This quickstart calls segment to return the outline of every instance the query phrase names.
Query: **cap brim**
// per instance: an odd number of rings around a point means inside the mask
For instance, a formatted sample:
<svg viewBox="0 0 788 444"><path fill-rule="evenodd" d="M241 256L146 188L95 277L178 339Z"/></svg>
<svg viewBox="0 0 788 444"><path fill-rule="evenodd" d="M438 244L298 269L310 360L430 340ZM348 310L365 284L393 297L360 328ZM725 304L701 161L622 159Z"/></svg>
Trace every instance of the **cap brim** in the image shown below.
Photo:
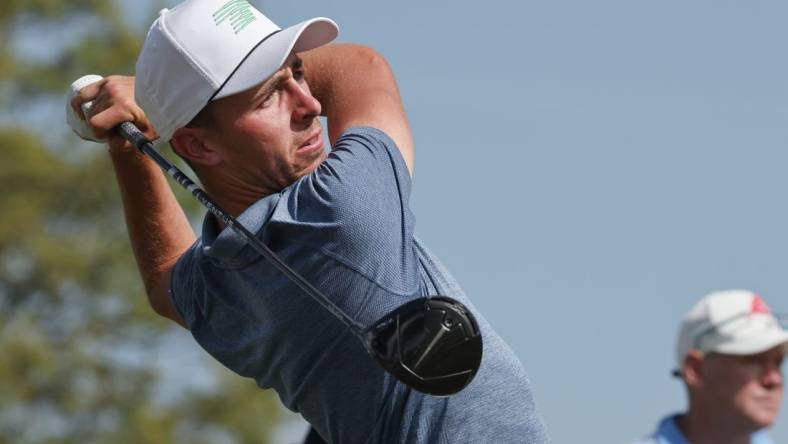
<svg viewBox="0 0 788 444"><path fill-rule="evenodd" d="M322 17L317 17L282 30L271 35L262 40L247 56L219 89L212 100L216 100L225 97L244 91L260 84L277 71L286 60L290 53L310 50L328 43L335 39L338 34L338 25L330 19Z"/></svg>
<svg viewBox="0 0 788 444"><path fill-rule="evenodd" d="M715 347L711 351L724 354L737 355L749 355L761 353L778 346L782 345L784 349L788 352L788 331L783 330L779 330L771 334L758 337L747 340L738 340L720 344Z"/></svg>

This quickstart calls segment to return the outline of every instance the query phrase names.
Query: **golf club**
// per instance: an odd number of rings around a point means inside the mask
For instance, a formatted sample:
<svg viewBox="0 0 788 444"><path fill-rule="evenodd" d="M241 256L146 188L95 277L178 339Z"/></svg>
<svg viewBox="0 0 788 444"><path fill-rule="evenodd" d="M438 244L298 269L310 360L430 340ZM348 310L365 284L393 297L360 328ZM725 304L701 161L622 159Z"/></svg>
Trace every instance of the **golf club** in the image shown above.
<svg viewBox="0 0 788 444"><path fill-rule="evenodd" d="M461 302L445 296L421 297L403 304L366 328L354 320L328 298L284 262L279 256L235 219L216 205L198 185L157 151L141 131L132 122L124 122L115 128L120 135L153 160L170 176L193 195L209 211L242 237L248 244L308 295L348 327L378 364L400 381L418 391L437 396L447 396L458 392L469 384L480 367L482 355L482 337L477 323L471 312ZM78 135L86 140L95 140L85 122L78 117L70 105L70 99L83 88L102 78L94 75L82 77L73 83L67 103L67 121ZM89 115L90 101L82 105L85 116Z"/></svg>

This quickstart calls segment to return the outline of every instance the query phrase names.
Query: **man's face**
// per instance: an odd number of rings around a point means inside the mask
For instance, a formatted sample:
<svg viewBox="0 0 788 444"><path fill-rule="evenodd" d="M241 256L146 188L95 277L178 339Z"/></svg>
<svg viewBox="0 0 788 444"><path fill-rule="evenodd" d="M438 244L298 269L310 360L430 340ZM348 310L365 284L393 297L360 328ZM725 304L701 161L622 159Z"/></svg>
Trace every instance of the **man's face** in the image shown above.
<svg viewBox="0 0 788 444"><path fill-rule="evenodd" d="M741 425L755 430L771 425L777 417L782 397L783 381L781 366L784 356L784 348L780 346L759 354L742 356L715 354L709 354L704 358L703 384L709 395L722 407L729 406L731 410L731 419L741 421Z"/></svg>
<svg viewBox="0 0 788 444"><path fill-rule="evenodd" d="M207 134L205 141L219 152L222 158L221 167L235 187L240 187L239 192L267 194L279 191L314 169L326 157L319 118L322 106L312 95L305 80L301 60L292 54L280 70L258 87L212 102L212 114L215 125Z"/></svg>

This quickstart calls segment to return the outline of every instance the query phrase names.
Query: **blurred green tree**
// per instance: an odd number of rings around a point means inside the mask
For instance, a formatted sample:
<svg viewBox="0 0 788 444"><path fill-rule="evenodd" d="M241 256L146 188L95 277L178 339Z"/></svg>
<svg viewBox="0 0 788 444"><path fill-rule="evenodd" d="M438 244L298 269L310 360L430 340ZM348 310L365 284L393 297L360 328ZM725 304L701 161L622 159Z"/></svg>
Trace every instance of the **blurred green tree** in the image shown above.
<svg viewBox="0 0 788 444"><path fill-rule="evenodd" d="M230 374L208 360L197 361L201 369L185 363L168 370L155 363L168 352L164 339L173 336L173 325L157 317L148 306L128 242L117 189L108 156L97 144L90 149L67 130L62 116L64 92L70 82L85 73L131 73L145 30L136 29L114 3L101 0L4 0L0 13L0 151L0 301L0 443L266 443L282 411L272 393L260 391L253 382ZM167 388L166 371L177 381L188 381L196 373L212 375L208 387ZM59 116L50 126L35 119L42 114ZM193 201L178 191L182 203L194 211Z"/></svg>

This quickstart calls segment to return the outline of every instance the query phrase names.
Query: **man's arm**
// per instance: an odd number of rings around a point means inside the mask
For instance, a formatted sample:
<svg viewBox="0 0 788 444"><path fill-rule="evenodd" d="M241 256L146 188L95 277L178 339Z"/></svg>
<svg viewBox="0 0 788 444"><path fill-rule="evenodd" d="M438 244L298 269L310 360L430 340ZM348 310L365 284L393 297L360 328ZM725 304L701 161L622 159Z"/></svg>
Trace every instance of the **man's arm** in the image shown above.
<svg viewBox="0 0 788 444"><path fill-rule="evenodd" d="M306 79L312 93L321 103L324 115L327 116L329 136L332 143L347 129L353 126L364 125L378 128L390 136L398 146L411 174L413 170L414 160L412 135L394 76L387 62L381 55L370 48L353 44L332 44L299 54L304 61Z"/></svg>
<svg viewBox="0 0 788 444"><path fill-rule="evenodd" d="M151 140L157 137L141 110L134 102L134 78L113 76L84 88L72 102L72 106L81 115L80 104L93 99L92 116L88 121L97 137L106 138L122 198L128 232L137 263L151 306L157 313L174 321L185 327L185 323L176 310L169 296L170 276L177 260L194 242L195 236L183 211L176 200L164 174L156 164L115 133L112 128L125 121L134 122Z"/></svg>

